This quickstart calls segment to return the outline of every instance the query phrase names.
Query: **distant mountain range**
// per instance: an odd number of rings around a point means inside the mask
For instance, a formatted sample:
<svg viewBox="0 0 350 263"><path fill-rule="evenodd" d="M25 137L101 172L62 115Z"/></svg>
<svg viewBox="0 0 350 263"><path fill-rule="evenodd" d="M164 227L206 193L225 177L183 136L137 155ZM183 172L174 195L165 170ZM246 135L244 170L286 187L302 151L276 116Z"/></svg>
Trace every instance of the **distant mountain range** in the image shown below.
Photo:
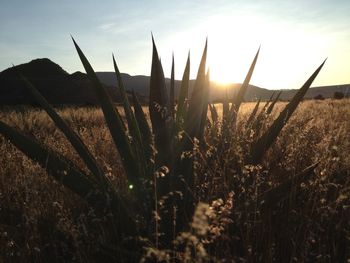
<svg viewBox="0 0 350 263"><path fill-rule="evenodd" d="M18 71L31 81L48 100L51 104L71 104L86 105L97 104L92 85L86 74L79 72L70 74L64 70L57 64L46 58L41 59L36 59L30 62L6 69L0 73L0 105L31 104L36 104L32 97L27 91L18 76ZM122 72L122 78L126 89L130 91L133 90L137 93L142 101L146 101L149 93L149 76L131 76ZM312 98L319 94L326 98L332 96L335 91L339 91L349 95L350 91L350 84L344 85L330 86L311 88L306 95L306 98ZM116 86L117 80L114 72L97 72L98 77L105 86L114 101L121 102L120 96ZM227 94L232 98L234 93L238 90L240 84L223 85L211 81L211 97L212 101L219 101ZM247 101L255 100L260 97L264 100L268 99L274 91L250 85L247 91L245 99ZM290 99L297 90L284 90L280 99ZM180 85L180 81L175 81L175 92L178 92ZM169 88L170 80L166 78L166 83ZM190 85L190 91L194 82L192 79Z"/></svg>
<svg viewBox="0 0 350 263"><path fill-rule="evenodd" d="M149 76L138 75L136 76L131 76L127 74L123 74L122 77L124 81L126 89L133 90L142 95L148 98L149 90ZM306 99L311 99L318 95L322 95L325 98L333 97L334 92L341 92L349 96L350 96L350 84L346 84L342 85L338 85L315 87L309 89L305 96ZM240 83L226 84L222 84L214 82L211 82L211 97L212 101L221 101L227 94L229 98L233 98L234 94L241 85ZM270 90L258 87L253 85L249 85L245 97L245 101L254 101L260 98L265 101L270 98L273 92L277 90ZM97 72L97 75L102 82L107 85L112 86L117 82L117 80L114 72ZM282 89L281 100L288 100L293 97L297 90L293 89L288 90ZM176 96L180 87L181 81L175 80L175 90ZM190 80L190 91L193 86L195 80ZM170 79L166 79L166 85L170 87Z"/></svg>

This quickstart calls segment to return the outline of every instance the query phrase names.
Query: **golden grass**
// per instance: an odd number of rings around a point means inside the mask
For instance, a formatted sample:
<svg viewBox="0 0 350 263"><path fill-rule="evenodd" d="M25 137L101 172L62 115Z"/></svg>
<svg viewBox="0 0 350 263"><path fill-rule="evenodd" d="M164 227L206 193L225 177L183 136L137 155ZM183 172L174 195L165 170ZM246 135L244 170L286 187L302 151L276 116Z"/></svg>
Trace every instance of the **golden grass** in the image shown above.
<svg viewBox="0 0 350 263"><path fill-rule="evenodd" d="M109 240L103 225L106 219L96 218L83 201L49 177L44 170L28 159L0 135L0 261L32 261L44 262L53 256L57 260L94 261L92 257L96 241ZM323 239L327 239L333 226L344 227L350 218L350 100L303 101L284 129L265 159L267 164L277 164L274 169L288 170L292 174L317 161L321 161L316 170L316 178L306 186L309 192L307 205L304 205L305 221L295 223L306 228L298 228L293 225L295 232L291 238L300 238L292 242L299 242L297 251L288 251L298 258L304 253L307 259L317 258L308 254L318 249L323 260L328 263L327 252L332 249L321 247L325 244L331 245L337 237L330 237L331 241L327 243L317 239L324 233ZM59 114L77 131L112 180L121 187L125 184L123 173L115 148L105 124L101 110L96 108L79 108L71 107L58 110ZM17 108L0 111L0 119L10 125L18 128L33 136L76 162L81 168L85 169L78 156L49 118L44 111L36 109ZM239 123L247 119L255 103L244 103L241 108L239 116ZM255 228L246 226L243 235L247 238L246 242L254 244L251 233ZM283 174L277 178L264 178L271 184L277 184L285 179ZM274 119L285 103L281 102L276 105L272 115ZM265 226L264 231L273 230L273 217L270 225ZM308 222L316 215L322 217L316 222ZM349 232L344 232L341 237L350 238ZM256 176L264 171L249 171ZM348 227L338 231L349 231ZM217 104L220 117L221 108ZM255 260L248 255L247 260ZM317 249L309 248L317 245Z"/></svg>

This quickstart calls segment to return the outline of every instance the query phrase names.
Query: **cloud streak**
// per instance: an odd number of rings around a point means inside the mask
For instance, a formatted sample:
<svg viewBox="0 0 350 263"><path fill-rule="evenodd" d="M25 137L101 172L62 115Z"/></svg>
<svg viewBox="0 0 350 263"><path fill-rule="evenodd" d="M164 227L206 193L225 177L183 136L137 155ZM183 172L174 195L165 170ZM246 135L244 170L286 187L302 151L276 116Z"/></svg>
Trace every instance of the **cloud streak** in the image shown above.
<svg viewBox="0 0 350 263"><path fill-rule="evenodd" d="M49 4L43 0L36 0L35 3L12 1L5 2L0 10L0 38L2 42L0 46L0 70L7 68L11 62L25 62L39 55L48 57L60 63L62 67L71 72L81 69L69 38L70 33L75 36L91 59L96 70L110 70L110 52L115 52L121 68L131 74L149 74L151 53L150 31L154 32L166 75L170 73L171 53L175 52L177 68L176 77L181 78L188 50L191 49L194 76L204 40L208 35L212 76L227 74L225 79L240 80L257 46L262 43L262 58L258 62L255 83L267 88L276 88L284 81L284 88L294 88L318 61L328 56L329 60L324 70L316 81L317 85L350 82L347 71L350 61L350 49L347 44L350 40L350 32L347 27L350 23L350 2L343 0L332 1L318 0L303 1L299 0L288 0L284 1L270 0L255 1L251 0L223 0L163 1L159 0L141 1L137 0L121 1L108 0L98 3L93 0L87 0L83 4L66 0ZM275 77L276 84L272 83L273 75L266 71L258 71L268 67L273 72L278 72ZM288 66L288 72L296 74L283 75L282 66Z"/></svg>

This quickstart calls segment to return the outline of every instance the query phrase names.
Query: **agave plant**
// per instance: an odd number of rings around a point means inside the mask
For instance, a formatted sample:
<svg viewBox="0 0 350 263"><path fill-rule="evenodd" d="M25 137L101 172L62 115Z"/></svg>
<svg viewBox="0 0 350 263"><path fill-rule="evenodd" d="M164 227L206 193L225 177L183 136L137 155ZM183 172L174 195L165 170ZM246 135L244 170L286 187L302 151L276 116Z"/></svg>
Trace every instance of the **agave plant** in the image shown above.
<svg viewBox="0 0 350 263"><path fill-rule="evenodd" d="M125 124L119 112L82 51L73 38L73 42L87 74L92 83L107 125L116 148L116 152L120 157L134 202L132 209L127 205L130 201L107 177L94 157L80 138L67 124L33 85L18 72L29 91L66 137L87 167L89 172L85 172L68 159L49 147L0 121L0 133L26 155L46 169L48 174L88 202L97 212L113 214L121 247L128 236L136 243L139 235L144 236L155 242L156 246L169 247L172 239L178 233L189 228L193 213L198 201L195 192L196 186L193 150L198 146L202 152L212 145L206 138L209 123L207 117L209 107L214 125L220 121L215 105L210 104L209 92L210 86L209 70L206 70L207 42L206 42L191 96L189 96L190 56L188 58L181 82L177 105L175 103L174 57L172 63L170 89L166 85L162 65L152 36L153 50L150 83L149 108L151 128L136 94L132 92L132 104L129 100L114 55L113 62L118 88L122 97L126 121ZM293 113L324 64L324 61L297 93L267 130L250 145L245 160L247 164L259 164ZM244 81L235 97L223 100L223 114L221 128L217 134L220 144L217 148L217 155L230 148L230 140L236 136L237 115L242 104L260 52L260 48L255 56ZM264 210L286 197L294 180L301 181L312 174L315 164L294 177L258 196L258 200L261 205L260 209ZM247 122L247 126L258 129L264 119L258 116L262 114L270 115L280 95L280 92L271 104L272 97L258 115L260 100L258 101ZM162 204L162 220L158 218L160 199ZM208 157L207 162L208 167L212 157ZM237 209L244 207L238 203ZM175 222L176 227L168 227ZM158 231L162 232L161 238Z"/></svg>

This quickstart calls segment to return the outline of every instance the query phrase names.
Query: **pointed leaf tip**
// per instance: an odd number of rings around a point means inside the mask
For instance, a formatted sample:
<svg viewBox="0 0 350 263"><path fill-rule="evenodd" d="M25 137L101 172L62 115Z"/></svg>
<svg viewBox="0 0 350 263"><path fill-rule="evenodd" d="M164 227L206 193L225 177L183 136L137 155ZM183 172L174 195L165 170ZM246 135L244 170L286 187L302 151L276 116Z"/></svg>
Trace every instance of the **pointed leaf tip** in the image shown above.
<svg viewBox="0 0 350 263"><path fill-rule="evenodd" d="M256 56L257 57L258 56L260 52L261 47L260 45L257 51Z"/></svg>
<svg viewBox="0 0 350 263"><path fill-rule="evenodd" d="M71 38L75 46L77 46L77 44L73 36L71 34Z"/></svg>
<svg viewBox="0 0 350 263"><path fill-rule="evenodd" d="M260 162L265 154L277 137L297 107L304 97L307 91L310 87L325 63L325 60L315 71L298 91L275 120L269 128L256 142L253 146L251 152L251 160L254 165ZM274 100L277 101L278 97Z"/></svg>
<svg viewBox="0 0 350 263"><path fill-rule="evenodd" d="M152 55L156 57L160 60L157 49L154 38L153 33L152 36L152 40L153 52L154 54Z"/></svg>
<svg viewBox="0 0 350 263"><path fill-rule="evenodd" d="M153 46L155 46L155 42L153 33L151 31L151 35L152 41Z"/></svg>

